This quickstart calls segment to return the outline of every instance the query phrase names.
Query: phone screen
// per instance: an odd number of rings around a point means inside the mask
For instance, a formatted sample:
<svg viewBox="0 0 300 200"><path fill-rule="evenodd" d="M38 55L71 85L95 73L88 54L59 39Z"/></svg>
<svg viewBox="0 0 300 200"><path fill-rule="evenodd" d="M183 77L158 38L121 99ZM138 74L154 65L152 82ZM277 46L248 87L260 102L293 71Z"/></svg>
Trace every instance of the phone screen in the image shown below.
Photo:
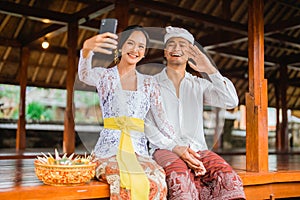
<svg viewBox="0 0 300 200"><path fill-rule="evenodd" d="M101 22L99 33L101 34L107 32L116 33L117 25L117 21L118 23L117 19L111 18L105 18L107 19L102 19Z"/></svg>

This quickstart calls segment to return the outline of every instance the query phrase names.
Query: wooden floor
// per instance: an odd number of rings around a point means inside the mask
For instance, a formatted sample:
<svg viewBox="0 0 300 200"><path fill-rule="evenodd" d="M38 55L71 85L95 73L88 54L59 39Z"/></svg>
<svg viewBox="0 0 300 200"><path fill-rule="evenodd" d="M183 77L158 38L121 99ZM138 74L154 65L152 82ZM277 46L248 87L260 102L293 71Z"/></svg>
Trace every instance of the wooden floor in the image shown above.
<svg viewBox="0 0 300 200"><path fill-rule="evenodd" d="M271 150L269 156L269 171L287 171L300 170L300 148L285 154L281 153L277 153ZM234 150L230 152L216 152L221 156L238 172L242 172L246 171L246 156L244 150ZM44 148L36 149L32 149L28 148L24 153L20 154L16 153L14 149L0 149L0 160L4 159L29 158L36 158L37 155L42 155L41 152L48 153L46 152L54 153L53 149ZM75 154L82 154L86 153L85 149L76 149Z"/></svg>
<svg viewBox="0 0 300 200"><path fill-rule="evenodd" d="M296 153L292 154L270 154L269 157L269 170L272 171L293 171L300 170L300 154ZM246 171L246 155L220 155L229 163L230 163L233 168L238 172L242 172Z"/></svg>
<svg viewBox="0 0 300 200"><path fill-rule="evenodd" d="M42 198L47 199L58 199L57 195L63 196L63 199L83 199L104 198L109 195L108 185L100 183L99 181L95 180L85 185L78 187L59 187L47 186L37 179L35 175L33 162L36 155L28 153L22 159L15 156L17 155L7 154L4 156L0 157L0 199L10 199L12 195L16 199L31 199L30 196L34 195L34 199L38 199ZM300 154L269 154L269 165L270 173L260 174L246 172L246 155L232 154L234 155L221 155L240 175L244 183L247 199L253 200L264 199L276 199L279 197L298 197L292 199L300 199ZM255 195L259 193L266 193L266 195ZM287 195L282 196L283 193Z"/></svg>
<svg viewBox="0 0 300 200"><path fill-rule="evenodd" d="M269 154L268 160L269 164L269 172L265 173L260 173L246 172L246 155L221 155L238 173L243 180L244 188L247 199L253 200L264 199L282 199L300 200L300 155L298 152L289 154L279 154L273 153Z"/></svg>

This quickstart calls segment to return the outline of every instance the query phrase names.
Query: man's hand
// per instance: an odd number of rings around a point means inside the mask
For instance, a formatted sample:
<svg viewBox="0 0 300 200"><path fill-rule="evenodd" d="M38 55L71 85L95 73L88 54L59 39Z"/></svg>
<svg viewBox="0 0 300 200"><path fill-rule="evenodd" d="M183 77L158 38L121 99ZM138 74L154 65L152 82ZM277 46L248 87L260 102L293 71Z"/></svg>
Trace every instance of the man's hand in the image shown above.
<svg viewBox="0 0 300 200"><path fill-rule="evenodd" d="M195 62L188 61L188 63L195 71L200 72L205 72L208 74L212 74L217 72L217 70L212 64L208 57L195 45L190 44L188 50L186 51L189 58L190 58Z"/></svg>
<svg viewBox="0 0 300 200"><path fill-rule="evenodd" d="M186 162L189 167L195 171L196 175L201 175L205 174L206 171L204 166L202 162L199 160L200 156L199 154L194 151L190 148L185 146L175 146L172 151L179 156L182 160Z"/></svg>

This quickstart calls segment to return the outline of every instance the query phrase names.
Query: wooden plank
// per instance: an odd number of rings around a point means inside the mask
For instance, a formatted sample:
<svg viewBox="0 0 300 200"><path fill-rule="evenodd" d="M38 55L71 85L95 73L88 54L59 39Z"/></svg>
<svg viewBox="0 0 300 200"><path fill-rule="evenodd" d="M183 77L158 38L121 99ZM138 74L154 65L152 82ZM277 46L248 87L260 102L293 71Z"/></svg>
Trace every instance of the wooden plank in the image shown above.
<svg viewBox="0 0 300 200"><path fill-rule="evenodd" d="M267 99L267 83L264 77L264 29L263 12L263 1L259 0L249 0L248 7L248 35L249 39L248 46L249 57L248 61L249 69L249 93L246 94L246 166L246 170L250 172L261 172L268 171L268 144Z"/></svg>
<svg viewBox="0 0 300 200"><path fill-rule="evenodd" d="M33 163L35 159L9 159L5 160L0 160L1 175L0 178L0 199L77 199L105 198L109 197L109 185L101 182L95 179L92 180L88 183L78 186L53 186L45 185L35 176ZM300 187L300 170L295 170L293 171L263 172L259 173L249 172L240 172L238 173L241 178L242 179L247 200L271 199L270 197L274 198L295 197L300 197L300 190L297 189Z"/></svg>
<svg viewBox="0 0 300 200"><path fill-rule="evenodd" d="M270 199L279 198L296 197L300 197L300 171L282 171L280 172L253 173L251 172L242 172L238 173L241 178L243 182L245 194L247 200L257 200Z"/></svg>
<svg viewBox="0 0 300 200"><path fill-rule="evenodd" d="M253 172L240 172L238 173L241 178L243 182L244 186L253 185L258 185L274 183L294 182L300 182L300 171L298 170L296 171L290 171L270 172L263 172L259 173Z"/></svg>
<svg viewBox="0 0 300 200"><path fill-rule="evenodd" d="M300 197L300 189L299 191L300 186L300 182L296 182L294 183L280 183L261 185L253 185L244 187L245 194L247 200L260 200L271 199L296 197Z"/></svg>
<svg viewBox="0 0 300 200"><path fill-rule="evenodd" d="M89 183L79 186L55 186L45 185L42 183L38 185L33 186L17 185L14 187L7 189L0 189L0 199L24 199L22 200L29 199L85 199L100 198L109 197L109 185L95 180L94 180Z"/></svg>
<svg viewBox="0 0 300 200"><path fill-rule="evenodd" d="M26 96L27 76L27 72L29 57L29 51L28 47L23 47L22 49L21 47L21 52L20 71L19 75L20 89L20 94L19 111L18 126L16 134L16 151L21 151L25 149L26 147L26 131L25 127L26 105Z"/></svg>

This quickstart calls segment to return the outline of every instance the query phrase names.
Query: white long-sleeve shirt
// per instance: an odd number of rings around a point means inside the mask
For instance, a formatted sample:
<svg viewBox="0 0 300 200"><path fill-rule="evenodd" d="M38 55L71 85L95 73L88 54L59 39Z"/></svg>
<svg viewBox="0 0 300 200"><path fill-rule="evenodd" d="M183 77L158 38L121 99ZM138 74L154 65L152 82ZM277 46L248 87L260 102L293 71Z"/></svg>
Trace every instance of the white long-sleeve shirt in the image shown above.
<svg viewBox="0 0 300 200"><path fill-rule="evenodd" d="M179 138L181 145L188 146L195 151L206 150L207 146L204 135L203 120L203 109L204 105L214 106L226 109L232 109L238 105L238 97L234 86L230 80L222 76L219 72L209 75L211 82L203 78L194 76L187 72L181 82L179 87L179 99L176 95L176 89L172 82L168 77L165 69L155 76L161 88L162 103L167 115L168 120L175 130L176 137ZM151 123L152 119L152 113L148 113L148 122L145 127L145 131L154 132L159 131ZM156 144L151 144L154 149L158 148Z"/></svg>

